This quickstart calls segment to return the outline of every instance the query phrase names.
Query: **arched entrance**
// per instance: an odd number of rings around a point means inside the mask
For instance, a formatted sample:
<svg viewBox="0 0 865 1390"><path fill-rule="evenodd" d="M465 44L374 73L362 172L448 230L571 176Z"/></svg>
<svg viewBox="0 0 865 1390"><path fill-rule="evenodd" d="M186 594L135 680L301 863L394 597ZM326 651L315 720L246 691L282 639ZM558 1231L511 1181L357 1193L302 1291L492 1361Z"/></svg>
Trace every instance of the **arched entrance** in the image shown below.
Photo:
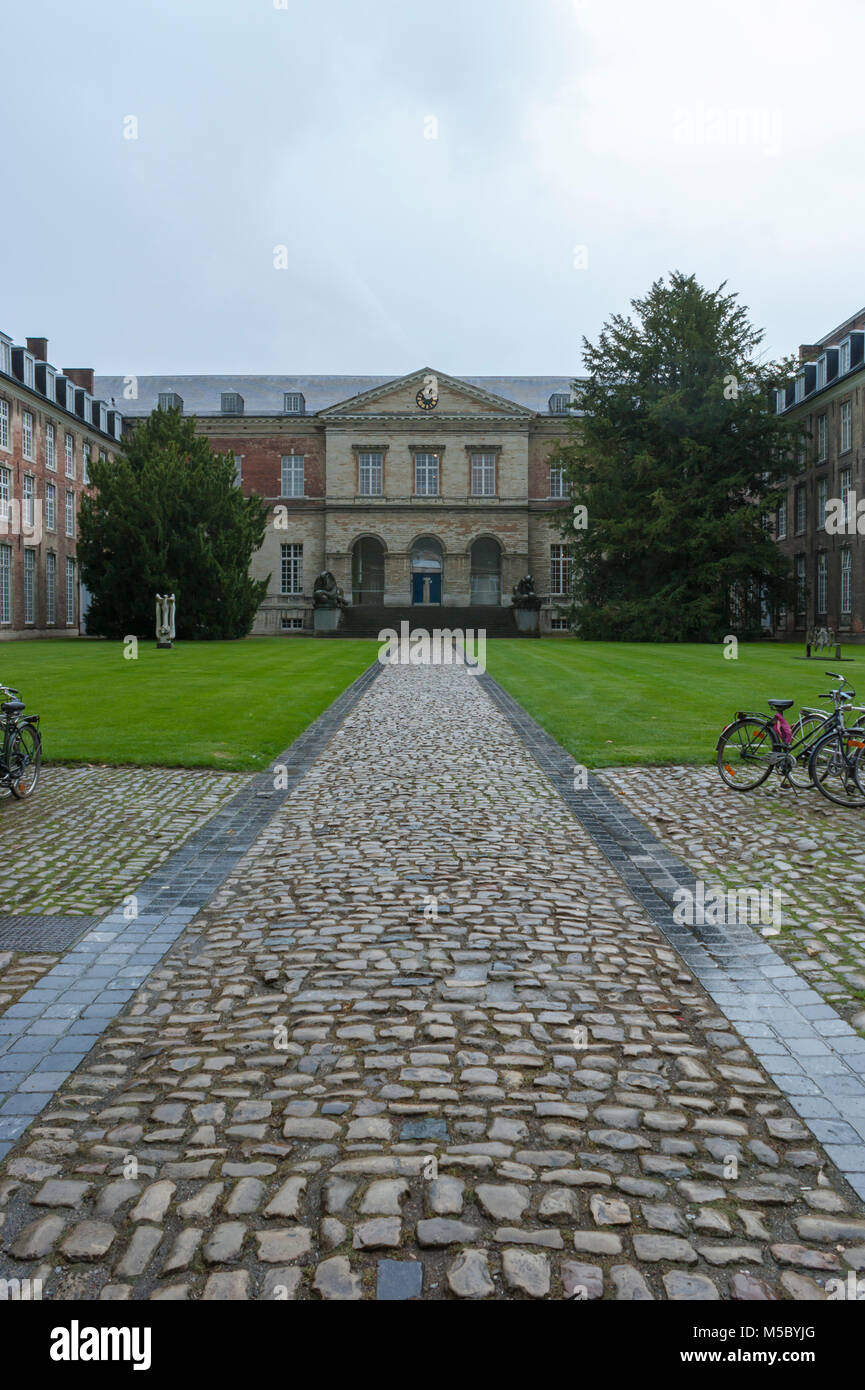
<svg viewBox="0 0 865 1390"><path fill-rule="evenodd" d="M432 536L422 536L414 542L411 552L412 604L442 604L443 552L440 542Z"/></svg>
<svg viewBox="0 0 865 1390"><path fill-rule="evenodd" d="M470 595L472 605L499 605L501 601L501 576L502 556L501 545L492 537L480 537L472 543L470 553Z"/></svg>
<svg viewBox="0 0 865 1390"><path fill-rule="evenodd" d="M385 565L385 553L383 543L375 537L363 537L355 542L352 552L352 603L357 604L382 604L384 595Z"/></svg>

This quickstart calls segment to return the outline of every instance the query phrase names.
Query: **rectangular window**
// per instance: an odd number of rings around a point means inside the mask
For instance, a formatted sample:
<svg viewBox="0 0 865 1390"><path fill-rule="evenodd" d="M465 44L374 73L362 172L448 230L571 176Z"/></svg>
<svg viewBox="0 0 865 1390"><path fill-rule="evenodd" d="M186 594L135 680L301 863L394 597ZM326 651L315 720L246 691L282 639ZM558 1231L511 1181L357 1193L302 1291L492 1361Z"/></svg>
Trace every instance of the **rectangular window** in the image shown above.
<svg viewBox="0 0 865 1390"><path fill-rule="evenodd" d="M305 490L305 456L293 454L281 457L281 497L303 497Z"/></svg>
<svg viewBox="0 0 865 1390"><path fill-rule="evenodd" d="M234 454L233 457L235 472L235 484L241 487L243 478L243 456Z"/></svg>
<svg viewBox="0 0 865 1390"><path fill-rule="evenodd" d="M5 544L0 544L0 623L7 624L11 623L11 582L12 546Z"/></svg>
<svg viewBox="0 0 865 1390"><path fill-rule="evenodd" d="M22 452L24 458L32 460L34 457L33 426L33 417L30 412L24 411L22 417Z"/></svg>
<svg viewBox="0 0 865 1390"><path fill-rule="evenodd" d="M46 466L49 470L56 471L57 464L56 451L56 434L55 425L50 422L46 425Z"/></svg>
<svg viewBox="0 0 865 1390"><path fill-rule="evenodd" d="M33 549L26 548L24 552L24 618L25 624L33 624L35 620L35 575L36 553Z"/></svg>
<svg viewBox="0 0 865 1390"><path fill-rule="evenodd" d="M828 490L828 480L824 477L817 480L816 501L817 516L816 523L818 529L825 529L826 515L826 509Z"/></svg>
<svg viewBox="0 0 865 1390"><path fill-rule="evenodd" d="M9 442L9 403L5 400L0 400L0 447L7 449L10 447Z"/></svg>
<svg viewBox="0 0 865 1390"><path fill-rule="evenodd" d="M11 481L12 477L11 470L6 467L0 467L0 522L7 522L11 520Z"/></svg>
<svg viewBox="0 0 865 1390"><path fill-rule="evenodd" d="M806 611L806 558L804 554L798 554L795 559L796 603L796 617L804 618Z"/></svg>
<svg viewBox="0 0 865 1390"><path fill-rule="evenodd" d="M434 453L415 453L414 458L414 489L415 495L437 496L439 492L439 456Z"/></svg>
<svg viewBox="0 0 865 1390"><path fill-rule="evenodd" d="M816 610L818 616L825 616L827 609L827 581L828 563L826 551L817 554L816 567Z"/></svg>
<svg viewBox="0 0 865 1390"><path fill-rule="evenodd" d="M804 485L799 485L795 491L795 526L797 535L804 533L806 529L807 519L807 497L806 490Z"/></svg>
<svg viewBox="0 0 865 1390"><path fill-rule="evenodd" d="M74 537L75 533L75 496L74 492L67 490L65 494L65 533L67 537Z"/></svg>
<svg viewBox="0 0 865 1390"><path fill-rule="evenodd" d="M281 545L281 594L286 595L298 595L303 593L303 544L290 543Z"/></svg>
<svg viewBox="0 0 865 1390"><path fill-rule="evenodd" d="M32 530L35 524L35 503L36 481L34 475L24 475L22 482L23 518L24 525Z"/></svg>
<svg viewBox="0 0 865 1390"><path fill-rule="evenodd" d="M75 478L74 436L66 432L65 439L65 476L71 478Z"/></svg>
<svg viewBox="0 0 865 1390"><path fill-rule="evenodd" d="M107 455L106 450L100 448L99 453L99 460L103 463L107 461Z"/></svg>
<svg viewBox="0 0 865 1390"><path fill-rule="evenodd" d="M85 485L89 483L89 471L91 459L91 444L85 441L82 446L82 481Z"/></svg>
<svg viewBox="0 0 865 1390"><path fill-rule="evenodd" d="M284 393L284 412L290 414L304 414L305 408L304 396L300 393L290 392Z"/></svg>
<svg viewBox="0 0 865 1390"><path fill-rule="evenodd" d="M491 452L472 453L471 460L471 490L473 496L494 496L496 492L496 454Z"/></svg>
<svg viewBox="0 0 865 1390"><path fill-rule="evenodd" d="M76 608L75 579L75 560L71 557L67 557L65 566L66 582L66 622L68 626L74 625Z"/></svg>
<svg viewBox="0 0 865 1390"><path fill-rule="evenodd" d="M552 544L550 548L550 591L552 595L563 596L570 593L572 581L572 569L573 561L569 546L565 544Z"/></svg>
<svg viewBox="0 0 865 1390"><path fill-rule="evenodd" d="M370 496L377 496L382 494L383 456L381 452L360 452L358 456L358 489L359 495Z"/></svg>
<svg viewBox="0 0 865 1390"><path fill-rule="evenodd" d="M46 556L46 593L45 597L46 611L46 625L54 625L56 621L57 562L56 554L49 552Z"/></svg>
<svg viewBox="0 0 865 1390"><path fill-rule="evenodd" d="M843 549L841 553L841 614L849 616L852 612L852 552L848 549Z"/></svg>
<svg viewBox="0 0 865 1390"><path fill-rule="evenodd" d="M551 617L551 631L567 631L569 626L568 618L558 617Z"/></svg>
<svg viewBox="0 0 865 1390"><path fill-rule="evenodd" d="M303 619L300 617L293 617L283 616L281 619L281 628L284 630L302 630L303 626Z"/></svg>
<svg viewBox="0 0 865 1390"><path fill-rule="evenodd" d="M549 472L549 496L552 498L565 498L568 494L567 484L564 467L559 465L551 465Z"/></svg>
<svg viewBox="0 0 865 1390"><path fill-rule="evenodd" d="M849 400L841 404L840 413L840 451L844 452L848 450L852 447L852 404Z"/></svg>
<svg viewBox="0 0 865 1390"><path fill-rule="evenodd" d="M780 540L786 538L787 530L787 499L785 495L779 502L776 513L776 537Z"/></svg>
<svg viewBox="0 0 865 1390"><path fill-rule="evenodd" d="M839 474L840 492L840 499L842 503L842 518L845 523L852 519L850 512L850 490L851 472L849 468L841 470Z"/></svg>
<svg viewBox="0 0 865 1390"><path fill-rule="evenodd" d="M849 337L840 343L839 356L839 375L843 375L850 370L851 356L851 343Z"/></svg>
<svg viewBox="0 0 865 1390"><path fill-rule="evenodd" d="M56 493L57 491L55 483L47 482L45 488L45 521L46 529L53 532L56 528Z"/></svg>
<svg viewBox="0 0 865 1390"><path fill-rule="evenodd" d="M828 444L828 440L827 417L825 413L818 417L817 426L817 462L822 462L827 458Z"/></svg>

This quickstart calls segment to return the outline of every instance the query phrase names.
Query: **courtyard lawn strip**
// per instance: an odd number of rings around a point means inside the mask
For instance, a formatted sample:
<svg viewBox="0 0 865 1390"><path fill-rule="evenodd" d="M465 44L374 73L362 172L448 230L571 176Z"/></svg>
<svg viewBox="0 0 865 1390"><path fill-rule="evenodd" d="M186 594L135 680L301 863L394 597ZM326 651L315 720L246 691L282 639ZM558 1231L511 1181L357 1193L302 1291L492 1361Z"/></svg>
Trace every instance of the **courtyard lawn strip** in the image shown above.
<svg viewBox="0 0 865 1390"><path fill-rule="evenodd" d="M40 713L45 759L49 762L211 767L232 771L260 771L273 756L293 742L374 660L378 646L372 641L301 638L254 638L243 641L180 643L172 650L156 651L155 641L139 641L135 660L124 658L125 644L82 639L3 644L0 682L20 689L29 713Z"/></svg>
<svg viewBox="0 0 865 1390"><path fill-rule="evenodd" d="M765 711L767 698L794 698L796 712L802 704L829 709L816 695L833 685L825 671L840 669L865 703L865 650L842 647L842 654L854 658L837 666L832 654L805 662L801 645L739 642L737 659L725 659L723 644L596 643L564 638L528 642L524 639L488 641L486 662L489 673L566 749L587 768L662 763L704 763L714 761L716 738L738 709Z"/></svg>

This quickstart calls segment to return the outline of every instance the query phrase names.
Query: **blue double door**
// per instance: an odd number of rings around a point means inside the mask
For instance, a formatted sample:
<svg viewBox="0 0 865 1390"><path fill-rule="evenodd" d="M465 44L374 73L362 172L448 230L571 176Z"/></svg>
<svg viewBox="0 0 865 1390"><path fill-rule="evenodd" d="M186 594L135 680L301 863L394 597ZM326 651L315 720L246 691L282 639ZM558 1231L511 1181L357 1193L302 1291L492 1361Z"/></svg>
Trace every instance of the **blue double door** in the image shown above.
<svg viewBox="0 0 865 1390"><path fill-rule="evenodd" d="M441 584L442 578L441 574L428 574L414 573L412 577L412 605L435 604L441 604Z"/></svg>

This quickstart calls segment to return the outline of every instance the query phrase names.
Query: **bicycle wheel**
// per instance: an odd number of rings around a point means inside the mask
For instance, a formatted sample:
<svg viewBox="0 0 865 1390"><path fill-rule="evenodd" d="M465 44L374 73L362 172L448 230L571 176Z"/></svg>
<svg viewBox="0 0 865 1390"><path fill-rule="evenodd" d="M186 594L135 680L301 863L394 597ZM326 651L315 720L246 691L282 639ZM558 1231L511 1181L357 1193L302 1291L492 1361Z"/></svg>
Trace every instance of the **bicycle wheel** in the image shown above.
<svg viewBox="0 0 865 1390"><path fill-rule="evenodd" d="M793 738L789 755L792 761L786 766L786 777L790 784L799 790L814 789L815 785L808 770L811 753L815 739L826 721L826 716L818 713L800 717L793 726Z"/></svg>
<svg viewBox="0 0 865 1390"><path fill-rule="evenodd" d="M851 809L865 809L865 796L856 781L854 767L856 753L860 751L860 735L854 730L846 731L836 730L822 737L814 746L809 761L809 773L814 783L824 796L835 804Z"/></svg>
<svg viewBox="0 0 865 1390"><path fill-rule="evenodd" d="M12 795L19 799L27 798L35 789L39 779L41 764L41 736L31 725L22 725L14 732L9 753L9 784Z"/></svg>
<svg viewBox="0 0 865 1390"><path fill-rule="evenodd" d="M746 717L727 727L718 743L717 766L721 777L727 786L738 791L750 791L761 785L767 778L775 762L775 755L780 751L770 725L756 717Z"/></svg>

